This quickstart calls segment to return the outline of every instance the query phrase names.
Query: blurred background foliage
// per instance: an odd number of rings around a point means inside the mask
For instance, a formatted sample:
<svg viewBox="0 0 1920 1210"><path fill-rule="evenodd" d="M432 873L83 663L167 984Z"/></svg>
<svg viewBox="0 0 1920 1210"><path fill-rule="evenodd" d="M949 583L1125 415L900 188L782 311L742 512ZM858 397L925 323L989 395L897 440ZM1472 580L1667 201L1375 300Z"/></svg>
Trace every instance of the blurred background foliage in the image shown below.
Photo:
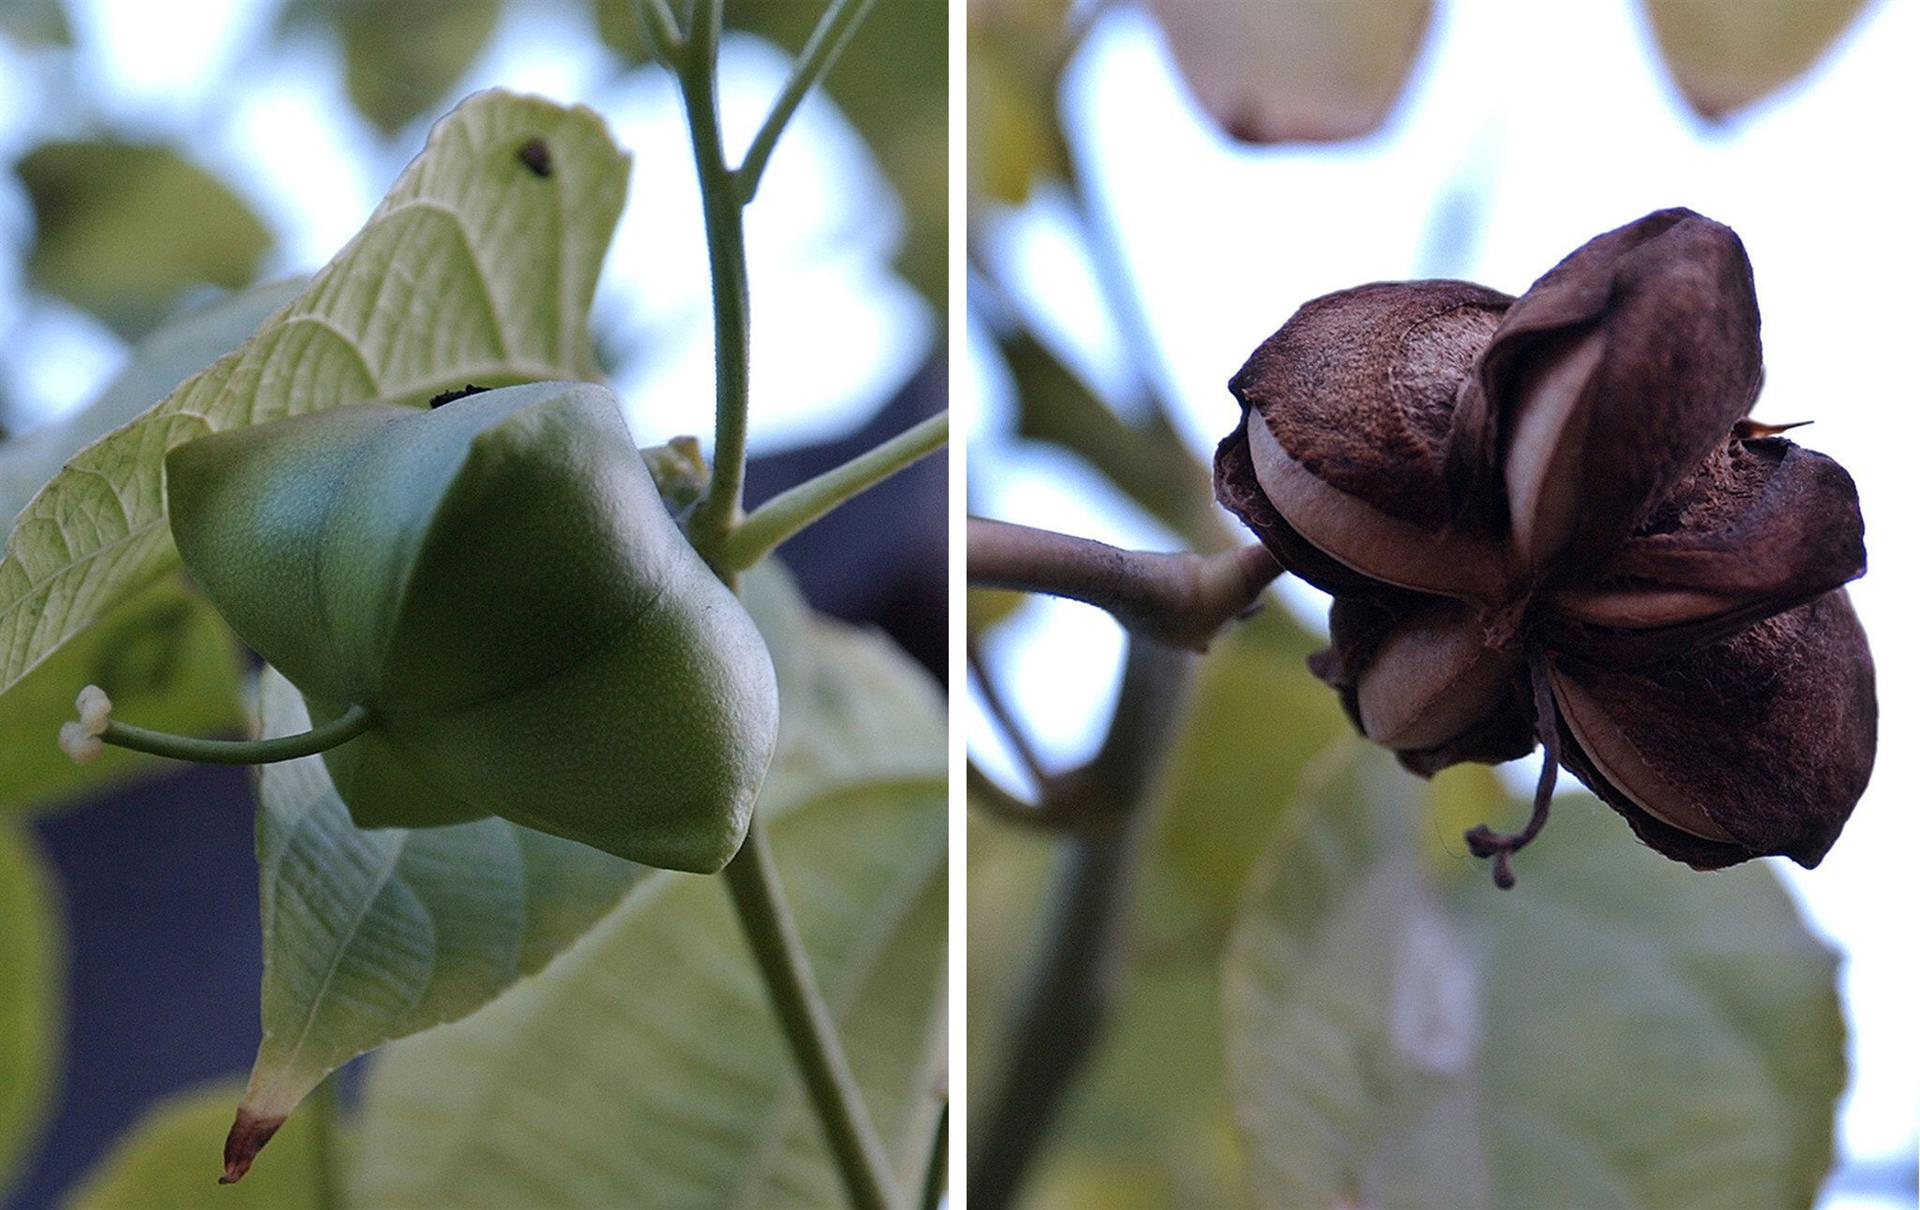
<svg viewBox="0 0 1920 1210"><path fill-rule="evenodd" d="M1834 952L1812 933L1769 863L1701 876L1651 854L1569 777L1516 892L1499 894L1459 840L1466 827L1521 818L1512 783L1532 780L1537 758L1510 781L1483 767L1454 768L1424 785L1365 750L1304 657L1324 641L1324 604L1284 583L1259 616L1227 632L1193 667L1184 712L1158 775L1136 800L1111 806L1146 821L1123 895L1119 975L1096 986L1094 1055L1069 1089L1016 1205L1039 1208L1290 1207L1897 1207L1914 1199L1912 1117L1877 1124L1898 1149L1851 1156L1835 1150L1834 1110L1848 1073ZM1190 282L1233 276L1230 299L1303 299L1380 271L1313 263L1325 285L1246 281L1239 263L1193 264L1195 237L1258 249L1261 267L1318 249L1323 233L1300 227L1284 170L1311 189L1316 163L1341 164L1405 135L1409 84L1456 0L1139 0L968 0L969 331L970 511L1140 548L1214 550L1246 539L1212 501L1208 436L1225 432L1233 407L1222 386L1238 361L1202 364L1155 317L1218 314L1218 301L1146 296L1148 266L1179 264ZM1123 643L1116 627L1087 607L977 590L970 594L970 751L981 786L970 824L968 1062L976 1188L999 1090L1032 1074L1009 1063L1070 870L1092 838L1008 822L1008 797L1043 802L1100 743ZM1723 123L1777 100L1861 17L1865 0L1618 0L1639 26L1688 122ZM1429 276L1462 275L1488 233L1485 135L1430 199L1426 230L1362 232L1325 243L1406 245ZM1226 146L1276 165L1280 193L1245 207L1270 225L1216 235L1208 193L1240 186L1187 173ZM1547 14L1482 57L1577 55ZM1141 66L1179 76L1187 108L1100 110L1121 94L1161 95ZM1151 158L1157 148L1204 146L1178 171ZM1247 320L1263 336L1292 309L1289 302ZM1120 197L1113 181L1153 192L1164 178L1164 198ZM1366 179L1402 193L1411 186L1389 172ZM1128 206L1162 225L1125 224Z"/></svg>
<svg viewBox="0 0 1920 1210"><path fill-rule="evenodd" d="M642 443L711 430L711 333L699 205L677 93L634 44L627 4L606 0L201 0L160 9L138 0L7 0L0 12L0 497L8 522L72 453L161 399L174 385L238 345L353 233L439 117L470 91L501 85L595 106L639 165L592 319L595 344ZM246 726L248 670L224 624L181 579L148 588L0 698L0 1206L198 1205L234 1102L227 1081L245 1074L257 1040L261 941L250 788L240 771L192 770L118 751L83 769L65 761L50 740L80 684L98 680L132 718L169 731L231 735ZM747 486L751 506L946 406L946 7L942 0L884 0L782 140L748 224L754 290L756 419ZM845 507L782 552L814 606L886 630L938 678L946 675L945 468L936 457ZM734 0L721 65L723 125L737 157L825 2ZM264 1167L235 1204L288 1205L292 1187ZM274 1145L290 1155L320 1145L304 1135ZM122 1149L78 1184L118 1137Z"/></svg>

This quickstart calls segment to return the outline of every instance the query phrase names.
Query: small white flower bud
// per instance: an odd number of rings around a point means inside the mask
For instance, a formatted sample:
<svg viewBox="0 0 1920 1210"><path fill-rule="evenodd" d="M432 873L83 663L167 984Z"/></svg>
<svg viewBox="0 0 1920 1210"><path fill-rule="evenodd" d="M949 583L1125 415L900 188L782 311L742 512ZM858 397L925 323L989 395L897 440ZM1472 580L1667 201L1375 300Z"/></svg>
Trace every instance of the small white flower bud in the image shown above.
<svg viewBox="0 0 1920 1210"><path fill-rule="evenodd" d="M80 716L79 721L63 723L59 733L59 745L75 764L84 764L98 758L104 746L99 736L106 730L112 704L106 693L97 686L89 685L81 691L76 700L76 708Z"/></svg>
<svg viewBox="0 0 1920 1210"><path fill-rule="evenodd" d="M90 733L97 735L104 729L112 704L105 692L96 685L87 685L76 698L76 706L82 725L88 728Z"/></svg>
<svg viewBox="0 0 1920 1210"><path fill-rule="evenodd" d="M75 764L86 764L97 758L103 750L103 744L96 733L89 732L83 723L70 721L62 724L59 733L59 746Z"/></svg>

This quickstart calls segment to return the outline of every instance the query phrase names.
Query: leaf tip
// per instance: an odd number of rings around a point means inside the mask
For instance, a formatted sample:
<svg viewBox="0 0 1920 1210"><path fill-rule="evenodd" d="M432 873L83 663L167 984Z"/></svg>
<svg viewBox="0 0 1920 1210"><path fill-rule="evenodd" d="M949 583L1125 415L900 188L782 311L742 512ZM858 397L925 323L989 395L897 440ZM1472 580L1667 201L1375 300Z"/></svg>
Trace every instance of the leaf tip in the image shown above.
<svg viewBox="0 0 1920 1210"><path fill-rule="evenodd" d="M236 1112L235 1120L226 1140L224 1151L224 1171L219 1180L219 1185L235 1184L246 1175L257 1155L286 1120L285 1115L262 1116L243 1107Z"/></svg>

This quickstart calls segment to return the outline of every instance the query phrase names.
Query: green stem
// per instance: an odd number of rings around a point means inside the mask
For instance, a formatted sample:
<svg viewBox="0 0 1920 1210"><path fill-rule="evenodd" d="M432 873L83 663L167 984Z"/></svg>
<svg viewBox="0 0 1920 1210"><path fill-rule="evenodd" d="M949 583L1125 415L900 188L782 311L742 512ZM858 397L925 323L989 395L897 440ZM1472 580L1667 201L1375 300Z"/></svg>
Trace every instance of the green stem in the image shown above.
<svg viewBox="0 0 1920 1210"><path fill-rule="evenodd" d="M739 519L747 440L749 311L742 208L733 186L733 175L727 168L718 115L715 74L719 36L719 0L703 0L695 6L686 39L686 50L678 69L688 118L704 211L714 307L716 386L716 421L712 477L707 497L697 506L689 522L689 539L716 570L726 575L721 558L728 536Z"/></svg>
<svg viewBox="0 0 1920 1210"><path fill-rule="evenodd" d="M340 745L370 729L375 716L364 706L353 705L336 719L299 734L254 741L230 741L198 738L160 732L109 720L99 738L107 744L149 754L202 763L252 765L281 762L320 753Z"/></svg>
<svg viewBox="0 0 1920 1210"><path fill-rule="evenodd" d="M719 41L721 0L696 0L674 69L680 81L703 202L714 306L716 385L716 421L712 475L708 492L689 519L688 538L716 573L737 593L739 577L723 557L739 517L747 438L749 310L743 223L744 200L727 165L719 123L715 77ZM750 824L741 850L723 872L735 909L855 1210L892 1210L891 1178L877 1135L816 982L760 829Z"/></svg>
<svg viewBox="0 0 1920 1210"><path fill-rule="evenodd" d="M738 914L779 1019L784 1028L855 1210L887 1210L895 1204L884 1154L841 1047L827 1006L804 957L803 945L780 886L770 850L759 828L750 824L743 848L723 871Z"/></svg>
<svg viewBox="0 0 1920 1210"><path fill-rule="evenodd" d="M851 497L875 485L943 446L949 437L949 416L944 410L849 461L771 499L743 519L727 538L720 561L734 572L751 567L773 549Z"/></svg>
<svg viewBox="0 0 1920 1210"><path fill-rule="evenodd" d="M831 68L872 6L875 0L834 0L801 51L790 76L735 173L735 189L740 206L752 202L772 151L801 101L816 82Z"/></svg>

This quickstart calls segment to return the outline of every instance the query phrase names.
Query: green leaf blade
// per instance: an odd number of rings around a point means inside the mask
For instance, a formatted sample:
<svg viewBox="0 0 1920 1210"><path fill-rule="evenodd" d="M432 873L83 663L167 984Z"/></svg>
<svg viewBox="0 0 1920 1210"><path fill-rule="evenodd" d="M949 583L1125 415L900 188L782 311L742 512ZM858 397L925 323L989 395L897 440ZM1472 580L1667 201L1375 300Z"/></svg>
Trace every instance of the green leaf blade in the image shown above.
<svg viewBox="0 0 1920 1210"><path fill-rule="evenodd" d="M643 880L615 911L550 966L467 1019L398 1044L380 1058L368 1089L362 1199L383 1206L446 1205L840 1206L844 1194L719 879L659 872ZM853 1067L899 1172L917 1178L932 1136L945 1053L945 725L937 687L887 641L811 615L784 574L766 563L746 575L743 594L773 653L782 699L782 736L759 807L813 964L842 1031Z"/></svg>
<svg viewBox="0 0 1920 1210"><path fill-rule="evenodd" d="M262 1042L240 1112L254 1118L283 1118L330 1072L359 1054L472 1013L545 966L657 872L497 818L446 827L366 830L354 827L318 756L261 768L259 775L263 939ZM929 679L886 641L812 615L784 572L768 562L744 577L747 600L773 654L782 701L782 737L757 808L764 822L825 795L943 795L945 750L943 705ZM302 731L309 721L300 693L270 668L260 687L264 734Z"/></svg>
<svg viewBox="0 0 1920 1210"><path fill-rule="evenodd" d="M837 1205L841 1195L720 884L693 876L660 874L542 977L525 983L466 1022L395 1046L377 1067L368 1091L365 1198L379 1205ZM924 1092L925 1032L886 1029L887 1018L926 1018L940 999L936 974L944 940L944 795L930 786L913 796L887 790L844 792L791 811L772 827L785 879L822 985L849 1028L848 1047L898 1156L910 1151L914 1126L931 1127L933 1102Z"/></svg>
<svg viewBox="0 0 1920 1210"><path fill-rule="evenodd" d="M422 403L433 393L471 381L504 382L595 377L585 320L601 261L623 202L628 162L592 112L498 91L472 97L436 126L426 146L359 234L288 307L269 318L251 341L184 384L142 416L82 451L25 507L0 563L0 691L14 683L118 600L178 564L165 523L162 460L169 449L199 435L338 405L383 400ZM548 145L550 176L535 174L517 150L536 137Z"/></svg>
<svg viewBox="0 0 1920 1210"><path fill-rule="evenodd" d="M330 1071L383 1043L464 1016L542 966L619 900L645 870L592 849L528 831L496 818L443 828L365 830L354 826L317 756L262 768L259 775L263 937L262 1042L241 1111L256 1117L283 1118ZM261 682L265 731L275 735L304 729L309 722L299 692L270 668Z"/></svg>
<svg viewBox="0 0 1920 1210"><path fill-rule="evenodd" d="M1830 953L1807 933L1771 872L1758 865L1704 877L1641 850L1606 810L1585 794L1559 800L1552 823L1518 864L1520 887L1507 895L1488 887L1476 865L1438 880L1420 854L1428 822L1406 777L1368 762L1308 803L1275 836L1235 929L1225 975L1229 1073L1259 1192L1269 1205L1333 1206L1355 1197L1387 1209L1429 1205L1437 1187L1457 1206L1712 1207L1811 1205L1831 1157L1831 1110L1844 1082L1843 1037ZM1512 808L1502 797L1482 803L1490 816Z"/></svg>

